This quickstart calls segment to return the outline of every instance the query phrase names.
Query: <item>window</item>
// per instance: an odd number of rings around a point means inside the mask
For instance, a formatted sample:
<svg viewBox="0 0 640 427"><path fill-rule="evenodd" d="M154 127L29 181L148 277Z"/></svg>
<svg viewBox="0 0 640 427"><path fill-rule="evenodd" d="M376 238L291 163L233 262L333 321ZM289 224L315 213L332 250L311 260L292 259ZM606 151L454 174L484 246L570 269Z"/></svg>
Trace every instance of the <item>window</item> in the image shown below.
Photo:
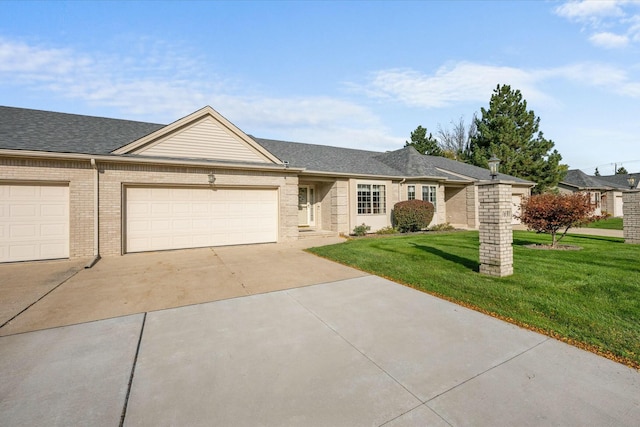
<svg viewBox="0 0 640 427"><path fill-rule="evenodd" d="M436 193L437 187L435 186L422 186L422 200L430 202L434 205L434 209L436 206Z"/></svg>
<svg viewBox="0 0 640 427"><path fill-rule="evenodd" d="M407 200L414 200L416 195L415 192L415 187L414 185L411 185L407 186Z"/></svg>
<svg viewBox="0 0 640 427"><path fill-rule="evenodd" d="M386 193L384 185L362 184L357 184L357 206L358 214L386 214Z"/></svg>

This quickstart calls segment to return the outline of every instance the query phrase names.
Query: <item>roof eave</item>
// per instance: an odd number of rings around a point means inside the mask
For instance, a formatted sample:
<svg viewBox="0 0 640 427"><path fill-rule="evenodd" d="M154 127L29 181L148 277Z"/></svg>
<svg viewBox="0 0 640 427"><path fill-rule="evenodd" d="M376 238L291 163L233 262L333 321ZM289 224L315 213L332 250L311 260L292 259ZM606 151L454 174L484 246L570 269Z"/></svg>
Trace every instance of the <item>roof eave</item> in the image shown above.
<svg viewBox="0 0 640 427"><path fill-rule="evenodd" d="M124 163L160 165L165 166L169 165L182 166L195 166L237 170L246 169L260 171L280 171L294 173L299 173L305 170L304 168L287 167L281 164L238 164L192 159L172 159L131 156L113 155L100 155L76 153L62 153L22 150L0 149L0 156L16 158L46 159L57 160L73 160L80 161L94 159L97 161L108 163Z"/></svg>

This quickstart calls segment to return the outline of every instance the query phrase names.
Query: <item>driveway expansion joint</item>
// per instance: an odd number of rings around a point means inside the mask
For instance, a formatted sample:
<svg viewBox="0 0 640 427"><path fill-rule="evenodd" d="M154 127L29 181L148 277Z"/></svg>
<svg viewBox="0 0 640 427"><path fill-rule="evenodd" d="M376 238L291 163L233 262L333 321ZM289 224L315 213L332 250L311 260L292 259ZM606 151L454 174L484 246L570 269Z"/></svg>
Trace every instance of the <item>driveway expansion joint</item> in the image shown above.
<svg viewBox="0 0 640 427"><path fill-rule="evenodd" d="M298 304L316 318L329 329L360 354L368 360L382 372L390 378L419 402L424 403L419 397L405 386L402 382L397 379L375 361L366 354L330 325L323 320L319 315L312 310L307 307L295 298L291 293L287 291L286 294Z"/></svg>
<svg viewBox="0 0 640 427"><path fill-rule="evenodd" d="M481 376L520 357L525 354L545 343L553 338L547 337L546 336L543 340L530 347L495 365L488 368L487 369L472 376L463 381L423 402L428 405L428 403L456 389Z"/></svg>
<svg viewBox="0 0 640 427"><path fill-rule="evenodd" d="M140 351L143 334L147 315L146 311L143 316L142 322L138 339L137 346L133 361L130 375L122 411L120 421L119 427L123 427L125 419L130 395L136 367L138 358Z"/></svg>
<svg viewBox="0 0 640 427"><path fill-rule="evenodd" d="M84 270L84 268L78 269L72 274L68 277L67 277L58 284L37 299L1 325L0 324L0 329L1 329L10 323L33 306L50 294L72 278L80 272Z"/></svg>

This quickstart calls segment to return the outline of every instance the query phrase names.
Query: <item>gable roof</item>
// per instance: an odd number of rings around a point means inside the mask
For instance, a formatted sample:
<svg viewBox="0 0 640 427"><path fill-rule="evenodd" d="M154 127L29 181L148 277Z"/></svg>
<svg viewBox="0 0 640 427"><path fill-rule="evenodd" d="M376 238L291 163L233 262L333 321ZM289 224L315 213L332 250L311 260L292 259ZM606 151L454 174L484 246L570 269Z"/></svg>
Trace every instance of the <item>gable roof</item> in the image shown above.
<svg viewBox="0 0 640 427"><path fill-rule="evenodd" d="M102 155L107 154L120 147L138 139L163 127L165 125L123 120L18 108L0 106L0 148L5 149Z"/></svg>
<svg viewBox="0 0 640 427"><path fill-rule="evenodd" d="M243 132L211 107L206 106L201 109L157 130L152 133L113 151L114 154L139 154L166 157L170 157L181 154L187 157L209 159L213 158L230 161L279 163L278 159Z"/></svg>
<svg viewBox="0 0 640 427"><path fill-rule="evenodd" d="M573 187L579 190L613 190L618 186L602 179L602 177L589 176L580 170L575 169L573 170L568 170L567 173L561 183L562 184Z"/></svg>

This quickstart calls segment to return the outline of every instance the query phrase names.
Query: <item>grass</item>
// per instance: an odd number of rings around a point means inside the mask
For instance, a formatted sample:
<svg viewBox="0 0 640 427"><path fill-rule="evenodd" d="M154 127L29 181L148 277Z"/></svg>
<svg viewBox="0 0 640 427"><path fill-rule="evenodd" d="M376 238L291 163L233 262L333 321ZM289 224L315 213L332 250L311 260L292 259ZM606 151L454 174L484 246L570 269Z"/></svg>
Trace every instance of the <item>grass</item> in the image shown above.
<svg viewBox="0 0 640 427"><path fill-rule="evenodd" d="M402 236L355 239L339 244L309 249L313 253L410 286L543 333L595 352L634 367L640 369L640 245L623 244L623 239L587 236L566 236L561 243L583 247L578 251L554 251L530 249L525 245L551 242L549 236L523 231L514 231L514 274L508 277L496 278L479 274L479 240L477 231L447 233L431 233Z"/></svg>
<svg viewBox="0 0 640 427"><path fill-rule="evenodd" d="M609 218L591 223L585 227L591 228L602 229L623 230L623 217L615 217L613 218Z"/></svg>

